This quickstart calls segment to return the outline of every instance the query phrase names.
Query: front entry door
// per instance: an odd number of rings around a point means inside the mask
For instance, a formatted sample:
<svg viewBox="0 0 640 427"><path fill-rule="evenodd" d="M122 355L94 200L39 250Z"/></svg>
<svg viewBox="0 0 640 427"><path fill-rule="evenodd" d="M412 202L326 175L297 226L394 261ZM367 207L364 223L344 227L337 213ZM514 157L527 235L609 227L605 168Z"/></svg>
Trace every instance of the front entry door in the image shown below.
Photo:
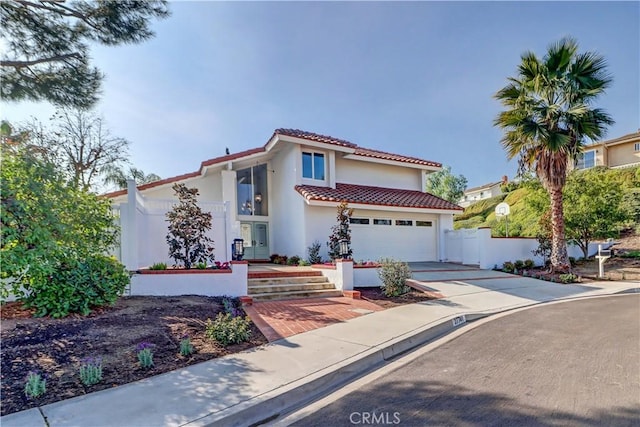
<svg viewBox="0 0 640 427"><path fill-rule="evenodd" d="M241 232L243 240L244 252L244 259L250 260L265 259L269 259L268 225L266 222L241 222Z"/></svg>

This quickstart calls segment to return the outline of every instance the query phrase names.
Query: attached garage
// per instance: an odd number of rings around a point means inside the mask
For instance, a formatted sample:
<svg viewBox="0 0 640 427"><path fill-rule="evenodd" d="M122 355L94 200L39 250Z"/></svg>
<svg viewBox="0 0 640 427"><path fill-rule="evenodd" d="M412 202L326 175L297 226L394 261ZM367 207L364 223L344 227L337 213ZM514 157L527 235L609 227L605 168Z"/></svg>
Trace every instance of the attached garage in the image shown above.
<svg viewBox="0 0 640 427"><path fill-rule="evenodd" d="M305 242L307 246L315 240L326 242L331 226L335 225L336 205L345 200L354 211L350 222L351 244L354 261L374 261L387 257L409 262L416 261L438 261L444 258L444 249L440 245L445 228L453 228L453 214L462 211L460 207L425 192L337 183L336 188L319 187L302 185L294 187L304 198L307 205L305 212Z"/></svg>
<svg viewBox="0 0 640 427"><path fill-rule="evenodd" d="M356 261L363 260L376 260L382 257L387 257L407 261L438 261L437 240L437 221L435 215L404 214L396 212L374 211L365 211L356 209L351 220L351 229L353 256Z"/></svg>

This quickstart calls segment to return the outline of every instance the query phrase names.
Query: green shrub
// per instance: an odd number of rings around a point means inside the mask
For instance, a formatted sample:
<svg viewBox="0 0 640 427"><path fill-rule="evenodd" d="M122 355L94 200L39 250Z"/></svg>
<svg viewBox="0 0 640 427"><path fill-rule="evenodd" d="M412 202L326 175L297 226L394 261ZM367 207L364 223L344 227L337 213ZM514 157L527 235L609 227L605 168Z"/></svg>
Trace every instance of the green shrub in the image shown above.
<svg viewBox="0 0 640 427"><path fill-rule="evenodd" d="M571 266L574 267L576 264L576 258L574 257L569 257L569 261Z"/></svg>
<svg viewBox="0 0 640 427"><path fill-rule="evenodd" d="M251 334L250 323L250 318L239 316L235 317L228 313L219 313L214 320L208 319L206 325L206 331L205 333L208 338L213 339L224 346L240 343L248 340Z"/></svg>
<svg viewBox="0 0 640 427"><path fill-rule="evenodd" d="M562 283L566 284L571 283L575 283L580 281L580 278L576 275L572 273L567 273L569 274L562 274L558 276L559 281Z"/></svg>
<svg viewBox="0 0 640 427"><path fill-rule="evenodd" d="M508 261L503 263L502 270L503 272L512 273L514 272L515 268L515 267L514 263Z"/></svg>
<svg viewBox="0 0 640 427"><path fill-rule="evenodd" d="M298 262L299 267L300 266L310 266L311 264L310 262L302 259Z"/></svg>
<svg viewBox="0 0 640 427"><path fill-rule="evenodd" d="M631 251L623 253L622 254L621 252L619 256L625 258L631 258L640 259L640 250L631 250Z"/></svg>
<svg viewBox="0 0 640 427"><path fill-rule="evenodd" d="M287 265L298 265L300 261L300 257L295 255L289 258L287 262Z"/></svg>
<svg viewBox="0 0 640 427"><path fill-rule="evenodd" d="M318 264L322 263L322 259L320 255L321 243L317 240L315 240L307 249L308 257L307 259L310 264Z"/></svg>
<svg viewBox="0 0 640 427"><path fill-rule="evenodd" d="M527 269L531 269L535 267L535 262L533 260L529 259L528 259L524 261L524 267Z"/></svg>
<svg viewBox="0 0 640 427"><path fill-rule="evenodd" d="M158 262L160 263L155 263L149 267L149 270L166 270L167 268L167 264L162 262Z"/></svg>
<svg viewBox="0 0 640 427"><path fill-rule="evenodd" d="M270 262L272 263L276 263L275 260L280 257L279 254L275 253L270 255Z"/></svg>
<svg viewBox="0 0 640 427"><path fill-rule="evenodd" d="M207 264L203 262L198 262L200 263L196 263L195 268L198 269L205 269L207 268Z"/></svg>
<svg viewBox="0 0 640 427"><path fill-rule="evenodd" d="M514 263L514 269L519 271L523 269L525 265L524 261L520 260L516 260Z"/></svg>
<svg viewBox="0 0 640 427"><path fill-rule="evenodd" d="M411 277L411 272L407 263L406 263L389 258L384 258L379 260L378 275L382 282L381 289L386 296L398 296L409 292L410 288L404 282Z"/></svg>
<svg viewBox="0 0 640 427"><path fill-rule="evenodd" d="M185 357L190 355L194 352L194 348L190 340L190 336L184 335L186 336L183 336L180 342L180 354Z"/></svg>
<svg viewBox="0 0 640 427"><path fill-rule="evenodd" d="M45 283L34 283L31 287L31 293L25 298L25 303L28 307L36 309L36 316L64 317L71 313L90 314L91 308L107 305L112 305L123 292L130 281L130 277L124 266L118 262L115 258L102 255L92 255L83 260L70 258L59 264Z"/></svg>

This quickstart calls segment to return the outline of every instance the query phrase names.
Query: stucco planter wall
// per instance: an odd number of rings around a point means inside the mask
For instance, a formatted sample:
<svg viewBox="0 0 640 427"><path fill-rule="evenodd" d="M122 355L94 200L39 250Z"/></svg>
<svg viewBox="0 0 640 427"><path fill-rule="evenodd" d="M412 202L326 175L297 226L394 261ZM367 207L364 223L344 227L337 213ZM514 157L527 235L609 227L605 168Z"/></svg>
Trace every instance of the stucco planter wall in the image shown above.
<svg viewBox="0 0 640 427"><path fill-rule="evenodd" d="M380 287L382 283L378 275L378 266L363 265L365 266L354 266L354 287Z"/></svg>
<svg viewBox="0 0 640 427"><path fill-rule="evenodd" d="M220 270L182 270L178 269L160 270L144 270L132 276L129 295L171 296L180 295L220 296L225 295L237 297L247 295L248 262L243 261L232 261L232 269Z"/></svg>

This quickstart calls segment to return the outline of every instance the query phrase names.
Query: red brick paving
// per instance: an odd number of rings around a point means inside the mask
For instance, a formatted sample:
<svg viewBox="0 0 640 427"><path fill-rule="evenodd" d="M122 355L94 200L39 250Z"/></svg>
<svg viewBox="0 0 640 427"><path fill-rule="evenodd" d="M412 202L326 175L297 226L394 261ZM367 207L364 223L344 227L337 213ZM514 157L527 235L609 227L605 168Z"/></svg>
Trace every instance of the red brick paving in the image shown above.
<svg viewBox="0 0 640 427"><path fill-rule="evenodd" d="M367 301L341 297L333 298L314 298L258 302L254 302L252 306L244 306L245 310L252 320L270 342L304 332L320 328L335 323L358 317L364 314L352 310L359 309L375 311L383 311L382 307Z"/></svg>

